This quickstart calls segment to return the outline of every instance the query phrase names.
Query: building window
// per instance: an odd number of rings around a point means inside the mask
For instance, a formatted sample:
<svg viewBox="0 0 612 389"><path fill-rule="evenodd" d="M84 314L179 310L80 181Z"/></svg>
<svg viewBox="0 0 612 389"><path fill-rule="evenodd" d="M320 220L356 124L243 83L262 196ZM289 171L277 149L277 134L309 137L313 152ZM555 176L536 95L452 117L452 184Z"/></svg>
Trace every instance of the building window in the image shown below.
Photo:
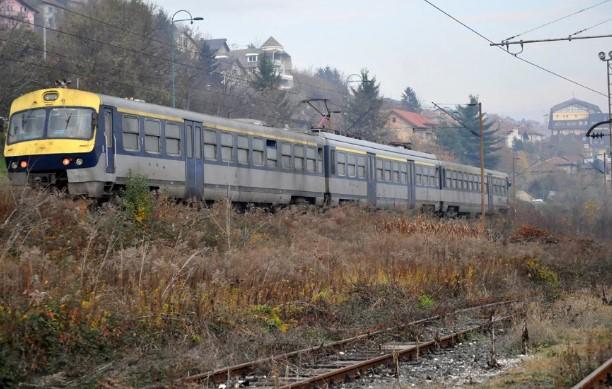
<svg viewBox="0 0 612 389"><path fill-rule="evenodd" d="M123 147L125 150L136 151L140 151L139 144L139 121L137 117L133 116L124 115L122 118L122 133Z"/></svg>
<svg viewBox="0 0 612 389"><path fill-rule="evenodd" d="M204 158L210 160L217 160L217 145L216 132L208 130L204 130L203 143L204 141Z"/></svg>
<svg viewBox="0 0 612 389"><path fill-rule="evenodd" d="M145 151L152 153L159 153L161 145L161 121L155 120L145 119L144 123L145 145Z"/></svg>
<svg viewBox="0 0 612 389"><path fill-rule="evenodd" d="M254 63L258 62L258 55L256 54L249 54L251 55L247 55L247 62L250 63Z"/></svg>
<svg viewBox="0 0 612 389"><path fill-rule="evenodd" d="M175 156L179 156L181 153L181 145L180 126L176 124L170 123L166 123L165 126L166 150L166 154Z"/></svg>

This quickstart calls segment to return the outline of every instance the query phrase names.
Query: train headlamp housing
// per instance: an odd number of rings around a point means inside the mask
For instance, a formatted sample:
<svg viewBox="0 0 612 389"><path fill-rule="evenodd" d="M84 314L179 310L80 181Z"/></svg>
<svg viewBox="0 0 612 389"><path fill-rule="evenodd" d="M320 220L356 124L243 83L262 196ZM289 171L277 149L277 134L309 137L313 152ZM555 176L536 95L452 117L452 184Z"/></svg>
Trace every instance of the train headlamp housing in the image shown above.
<svg viewBox="0 0 612 389"><path fill-rule="evenodd" d="M75 164L78 166L82 166L84 161L83 160L82 158L78 158L75 160Z"/></svg>
<svg viewBox="0 0 612 389"><path fill-rule="evenodd" d="M59 96L60 95L56 92L54 91L52 92L48 92L44 94L43 98L45 102L52 102L57 100Z"/></svg>
<svg viewBox="0 0 612 389"><path fill-rule="evenodd" d="M22 160L19 165L21 167L19 168L26 169L28 166L28 162L24 160Z"/></svg>
<svg viewBox="0 0 612 389"><path fill-rule="evenodd" d="M64 166L68 166L70 163L71 162L69 158L64 158L62 161L62 165Z"/></svg>
<svg viewBox="0 0 612 389"><path fill-rule="evenodd" d="M18 168L18 163L15 161L13 161L10 166L12 166L10 167L14 170Z"/></svg>

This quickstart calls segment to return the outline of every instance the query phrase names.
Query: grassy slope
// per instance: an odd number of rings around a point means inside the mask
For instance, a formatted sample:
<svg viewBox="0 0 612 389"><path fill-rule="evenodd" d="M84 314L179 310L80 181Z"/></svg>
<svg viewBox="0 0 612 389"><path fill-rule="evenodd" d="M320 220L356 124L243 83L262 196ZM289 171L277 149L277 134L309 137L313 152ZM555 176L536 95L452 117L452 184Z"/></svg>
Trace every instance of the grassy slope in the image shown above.
<svg viewBox="0 0 612 389"><path fill-rule="evenodd" d="M548 232L535 228L515 228L512 221L492 219L489 233L481 236L476 225L463 221L439 221L398 212L374 211L353 207L329 209L291 208L272 214L256 211L238 215L223 203L206 210L162 200L151 202L144 190L130 190L125 198L128 206L123 209L113 204L93 209L88 203L32 191L17 200L29 206L17 206L15 197L0 191L0 220L10 220L0 226L0 274L6 275L0 281L0 350L5 362L0 369L0 387L22 379L59 373L82 384L108 379L142 385L278 352L313 345L393 321L401 322L439 310L501 297L540 293L554 299L564 287L594 280L610 284L611 266L605 246L590 239L564 237L552 239ZM112 370L95 370L112 359Z"/></svg>

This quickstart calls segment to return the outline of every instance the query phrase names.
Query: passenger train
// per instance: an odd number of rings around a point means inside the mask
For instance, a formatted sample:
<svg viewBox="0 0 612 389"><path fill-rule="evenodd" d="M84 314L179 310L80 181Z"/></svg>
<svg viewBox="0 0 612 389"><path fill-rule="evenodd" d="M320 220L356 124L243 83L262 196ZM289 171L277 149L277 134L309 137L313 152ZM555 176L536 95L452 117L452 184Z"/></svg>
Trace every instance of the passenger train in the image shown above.
<svg viewBox="0 0 612 389"><path fill-rule="evenodd" d="M41 184L66 188L70 194L99 198L106 197L125 185L130 176L138 174L146 177L151 188L179 198L213 201L229 198L234 202L264 204L310 203L319 205L355 202L380 207L401 207L452 215L480 213L480 168L439 160L435 155L356 139L327 132L287 130L213 116L74 89L56 88L35 91L17 98L11 105L10 122L4 151L10 182L14 185ZM485 170L486 212L506 210L509 184L507 175L497 171Z"/></svg>

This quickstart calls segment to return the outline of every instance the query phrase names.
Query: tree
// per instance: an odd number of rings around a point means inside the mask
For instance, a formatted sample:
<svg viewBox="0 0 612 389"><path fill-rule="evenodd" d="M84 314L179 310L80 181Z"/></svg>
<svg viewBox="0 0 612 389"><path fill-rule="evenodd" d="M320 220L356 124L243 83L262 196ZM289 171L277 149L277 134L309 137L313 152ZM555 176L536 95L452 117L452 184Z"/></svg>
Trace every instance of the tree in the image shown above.
<svg viewBox="0 0 612 389"><path fill-rule="evenodd" d="M380 133L384 125L384 121L381 114L381 110L383 101L379 94L379 90L380 84L377 84L376 77L370 77L368 69L361 70L361 82L357 88L351 88L352 94L348 107L348 124L347 133L352 136L370 140L378 140L382 137Z"/></svg>
<svg viewBox="0 0 612 389"><path fill-rule="evenodd" d="M439 144L454 154L460 162L478 167L480 163L480 142L479 135L480 129L478 99L476 96L469 95L470 103L466 105L458 105L453 117L458 124L456 128L445 128L438 130L437 136ZM498 132L498 128L493 128L493 122L487 120L486 114L483 114L483 126L485 158L485 168L495 168L499 160L499 152L503 140Z"/></svg>
<svg viewBox="0 0 612 389"><path fill-rule="evenodd" d="M319 78L336 87L337 89L346 90L346 85L343 74L336 68L333 68L327 65L326 67L318 69L315 74L316 77Z"/></svg>
<svg viewBox="0 0 612 389"><path fill-rule="evenodd" d="M277 89L280 85L281 79L280 75L277 70L269 56L262 54L258 66L254 79L251 84L254 89L258 91L263 91L269 89Z"/></svg>
<svg viewBox="0 0 612 389"><path fill-rule="evenodd" d="M413 112L419 113L423 110L414 90L410 87L406 87L402 95L401 104L402 104L402 108L408 111Z"/></svg>

